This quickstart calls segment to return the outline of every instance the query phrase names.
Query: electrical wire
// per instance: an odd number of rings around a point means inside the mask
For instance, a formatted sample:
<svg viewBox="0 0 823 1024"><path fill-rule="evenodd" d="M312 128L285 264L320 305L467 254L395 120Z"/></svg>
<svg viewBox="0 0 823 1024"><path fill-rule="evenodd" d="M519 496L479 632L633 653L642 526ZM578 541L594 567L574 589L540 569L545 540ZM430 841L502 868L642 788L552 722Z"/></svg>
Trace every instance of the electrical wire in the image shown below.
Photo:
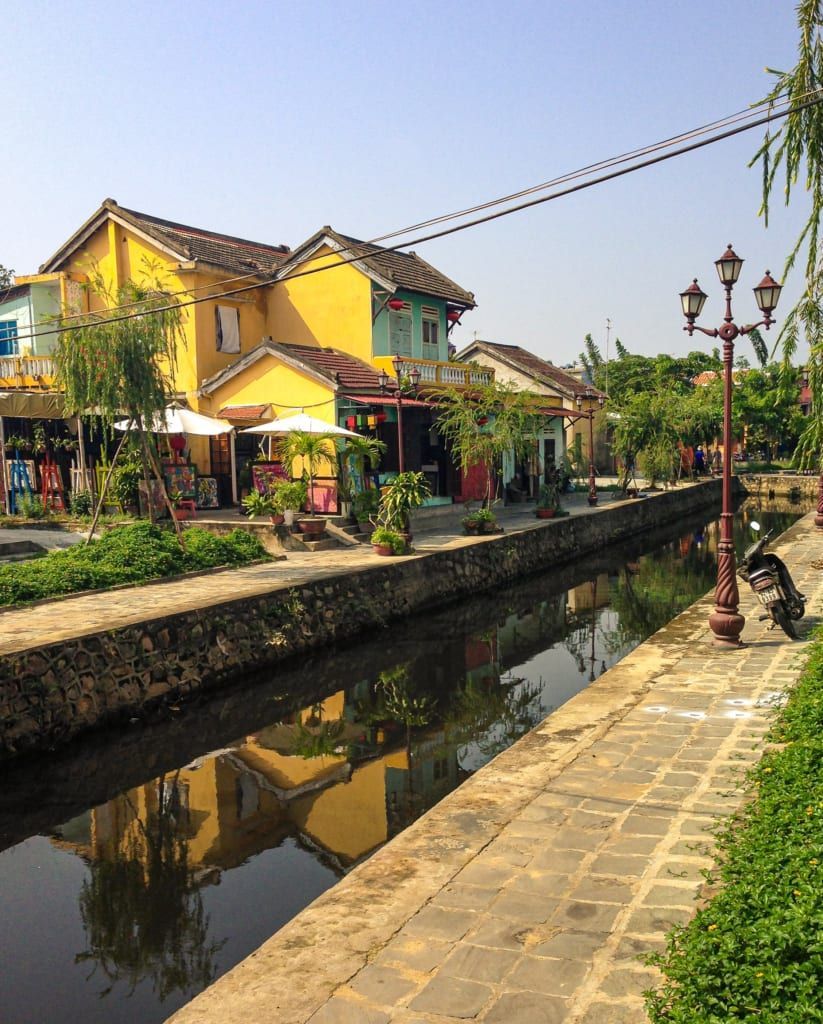
<svg viewBox="0 0 823 1024"><path fill-rule="evenodd" d="M804 109L823 102L823 90L819 90L803 103L775 111L772 107L767 114L712 135L666 151L609 172L489 214L390 246L375 247L374 253L389 253L451 235L572 194L722 141ZM227 298L272 285L283 279L292 280L332 270L357 262L370 254L367 250L372 243L356 242L344 249L361 250L356 254L329 264L295 271L293 266L276 271L270 281L264 281L153 309L151 313L166 312L191 306L221 298ZM18 335L15 340L23 340L82 329L89 325L85 323ZM146 313L138 312L114 317L101 317L96 322L102 324L115 323L141 316ZM697 129L672 138L677 140L690 137L703 130ZM740 118L738 114L715 123L732 123ZM644 148L655 153L663 143ZM579 175L575 172L562 180L569 180ZM608 165L612 161L602 161L597 167ZM482 208L496 204L493 200Z"/></svg>

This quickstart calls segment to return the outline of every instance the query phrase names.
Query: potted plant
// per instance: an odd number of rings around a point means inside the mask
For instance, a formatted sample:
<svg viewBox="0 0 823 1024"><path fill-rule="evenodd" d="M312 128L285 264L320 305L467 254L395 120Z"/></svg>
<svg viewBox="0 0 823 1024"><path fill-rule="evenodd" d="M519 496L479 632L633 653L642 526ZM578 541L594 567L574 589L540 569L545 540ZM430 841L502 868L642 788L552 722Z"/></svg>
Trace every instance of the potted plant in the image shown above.
<svg viewBox="0 0 823 1024"><path fill-rule="evenodd" d="M396 531L387 528L379 525L373 532L371 538L373 549L376 554L384 556L397 555L401 555L405 553L407 549L407 545L405 537Z"/></svg>
<svg viewBox="0 0 823 1024"><path fill-rule="evenodd" d="M184 521L194 517L189 507L180 507L184 496L180 491L174 490L169 493L169 499L172 505L174 519L178 521Z"/></svg>
<svg viewBox="0 0 823 1024"><path fill-rule="evenodd" d="M242 504L249 519L267 515L271 517L273 524L275 520L276 504L274 496L269 493L262 493L255 488L247 495L242 500ZM282 522L283 518L281 513L278 518Z"/></svg>
<svg viewBox="0 0 823 1024"><path fill-rule="evenodd" d="M354 513L362 533L371 533L374 528L373 518L378 513L380 495L376 489L372 488L356 493L353 502Z"/></svg>
<svg viewBox="0 0 823 1024"><path fill-rule="evenodd" d="M478 533L495 533L499 528L496 518L492 510L488 508L480 508L474 515L479 528Z"/></svg>
<svg viewBox="0 0 823 1024"><path fill-rule="evenodd" d="M541 484L539 491L536 513L538 518L553 518L560 507L559 490L559 485L557 481L552 481Z"/></svg>
<svg viewBox="0 0 823 1024"><path fill-rule="evenodd" d="M278 481L274 488L275 499L283 515L286 526L290 526L294 523L295 514L301 510L307 499L307 485L302 481Z"/></svg>
<svg viewBox="0 0 823 1024"><path fill-rule="evenodd" d="M422 472L409 471L398 474L382 491L379 507L379 517L380 524L396 532L403 532L410 540L409 521L410 512L421 506L431 493L429 486Z"/></svg>
<svg viewBox="0 0 823 1024"><path fill-rule="evenodd" d="M463 518L461 522L467 535L479 535L481 522L478 516L478 511L468 512Z"/></svg>
<svg viewBox="0 0 823 1024"><path fill-rule="evenodd" d="M316 474L317 463L325 459L334 462L335 458L334 444L332 435L323 433L317 434L300 430L294 430L283 436L278 445L278 453L285 467L289 469L295 459L300 458L304 461L308 482L309 515L315 517L314 498L314 481Z"/></svg>

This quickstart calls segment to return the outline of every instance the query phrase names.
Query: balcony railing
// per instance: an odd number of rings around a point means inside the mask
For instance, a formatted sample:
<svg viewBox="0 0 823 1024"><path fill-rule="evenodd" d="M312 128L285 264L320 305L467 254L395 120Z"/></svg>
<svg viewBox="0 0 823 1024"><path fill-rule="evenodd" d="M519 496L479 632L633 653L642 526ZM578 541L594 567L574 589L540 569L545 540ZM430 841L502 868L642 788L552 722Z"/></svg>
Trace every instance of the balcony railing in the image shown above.
<svg viewBox="0 0 823 1024"><path fill-rule="evenodd" d="M494 379L494 370L487 368L483 368L455 362L449 362L413 359L404 359L401 371L401 376L406 376L411 369L415 368L420 371L420 384L447 387L466 387L474 385L489 385Z"/></svg>
<svg viewBox="0 0 823 1024"><path fill-rule="evenodd" d="M49 357L23 356L0 356L0 387L13 388L17 387L48 386L53 383L54 371L53 360Z"/></svg>

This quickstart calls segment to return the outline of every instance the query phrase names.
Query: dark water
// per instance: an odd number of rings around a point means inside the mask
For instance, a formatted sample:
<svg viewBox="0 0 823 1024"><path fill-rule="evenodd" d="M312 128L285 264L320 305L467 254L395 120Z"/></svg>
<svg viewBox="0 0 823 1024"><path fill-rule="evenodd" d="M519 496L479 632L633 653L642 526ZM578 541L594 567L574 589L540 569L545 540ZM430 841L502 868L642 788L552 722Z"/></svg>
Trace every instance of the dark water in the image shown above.
<svg viewBox="0 0 823 1024"><path fill-rule="evenodd" d="M714 585L717 526L698 520L450 608L383 631L369 642L301 662L300 666L128 731L87 739L58 755L4 769L0 789L0 1018L4 1024L60 1021L153 1023L166 1017L257 946L346 872ZM779 535L801 512L744 508L736 519L741 526L754 516Z"/></svg>

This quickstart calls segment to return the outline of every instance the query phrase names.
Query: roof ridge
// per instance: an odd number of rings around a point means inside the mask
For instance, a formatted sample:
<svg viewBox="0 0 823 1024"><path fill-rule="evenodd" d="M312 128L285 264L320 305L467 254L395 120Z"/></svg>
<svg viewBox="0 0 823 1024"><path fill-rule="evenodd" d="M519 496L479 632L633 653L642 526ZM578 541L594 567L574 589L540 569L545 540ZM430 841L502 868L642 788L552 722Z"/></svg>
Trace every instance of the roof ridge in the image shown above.
<svg viewBox="0 0 823 1024"><path fill-rule="evenodd" d="M161 228L170 228L199 235L203 237L219 238L223 240L267 249L286 254L291 252L290 247L284 244L277 245L253 240L220 232L172 221L139 211L119 206L119 204L113 204L109 209L116 209L124 212L139 220L146 221Z"/></svg>

